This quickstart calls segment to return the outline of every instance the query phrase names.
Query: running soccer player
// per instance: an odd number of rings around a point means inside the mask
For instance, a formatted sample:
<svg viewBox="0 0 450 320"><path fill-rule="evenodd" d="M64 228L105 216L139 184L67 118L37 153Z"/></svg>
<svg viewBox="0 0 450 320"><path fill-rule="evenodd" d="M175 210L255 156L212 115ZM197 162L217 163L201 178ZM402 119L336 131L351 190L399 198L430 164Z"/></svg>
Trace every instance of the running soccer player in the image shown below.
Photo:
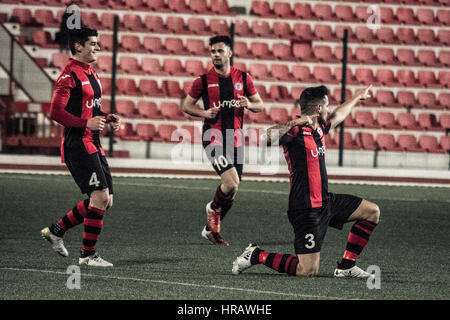
<svg viewBox="0 0 450 320"><path fill-rule="evenodd" d="M221 178L221 183L217 188L212 201L206 205L207 222L200 235L209 240L215 245L228 246L228 242L224 241L220 233L220 224L232 206L241 179L243 167L243 137L242 130L243 126L244 108L254 112L260 112L264 108L262 100L253 84L252 77L247 73L230 66L230 59L232 55L230 38L226 36L216 36L209 39L210 51L213 67L205 74L195 80L189 93L183 102L183 111L190 115L204 118L203 133L203 146L208 158L212 163L214 169ZM204 109L195 105L200 97L202 97Z"/></svg>
<svg viewBox="0 0 450 320"><path fill-rule="evenodd" d="M63 238L66 231L79 224L84 223L84 229L81 254L79 265L107 267L114 266L96 254L95 247L103 225L103 217L107 208L111 207L113 203L113 189L111 173L100 142L99 134L108 122L115 131L120 127L120 116L113 114L105 114L100 110L102 89L99 78L91 66L97 59L97 53L100 49L97 38L98 34L96 30L83 27L70 32L69 45L72 55L57 81L51 103L50 117L65 127L61 145L61 158L66 164L72 176L83 194L87 194L89 198L80 202L56 223L41 230L42 237L50 242L52 249L62 256L67 257L68 252L64 245Z"/></svg>
<svg viewBox="0 0 450 320"><path fill-rule="evenodd" d="M344 255L334 272L334 277L370 277L369 273L356 266L356 260L368 242L370 236L379 222L380 210L376 204L352 195L328 193L328 181L325 163L325 150L324 136L343 121L349 114L356 103L361 99L369 98L369 91L371 86L358 90L351 98L339 106L329 115L327 88L324 86L305 88L300 97L301 117L287 123L274 126L267 130L267 144L271 145L272 139L280 138L279 142L283 147L290 174L290 181L291 185L287 212L289 220L293 227L295 236L294 245L296 256L288 254L272 253L264 251L256 245L250 244L240 256L233 263L232 274L238 274L255 264L262 264L279 272L300 276L315 276L319 271L320 251L328 226L339 229L343 229L343 224L352 221L356 221L350 231Z"/></svg>

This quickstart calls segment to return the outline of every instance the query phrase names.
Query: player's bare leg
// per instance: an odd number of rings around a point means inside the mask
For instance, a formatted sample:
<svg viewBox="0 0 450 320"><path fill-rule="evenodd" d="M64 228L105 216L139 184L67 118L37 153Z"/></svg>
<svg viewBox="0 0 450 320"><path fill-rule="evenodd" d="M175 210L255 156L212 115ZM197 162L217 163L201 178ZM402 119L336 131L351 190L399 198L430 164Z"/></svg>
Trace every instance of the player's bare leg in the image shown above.
<svg viewBox="0 0 450 320"><path fill-rule="evenodd" d="M298 259L298 263L296 271L296 275L299 276L314 276L318 274L320 262L320 252L315 252L317 253L303 254L299 254L297 255Z"/></svg>
<svg viewBox="0 0 450 320"><path fill-rule="evenodd" d="M347 246L342 259L334 273L335 277L369 277L369 274L356 266L356 261L363 249L367 244L370 236L379 221L380 215L380 208L375 204L366 200L362 200L362 201L358 208L352 213L348 219L348 221L356 221L349 233Z"/></svg>

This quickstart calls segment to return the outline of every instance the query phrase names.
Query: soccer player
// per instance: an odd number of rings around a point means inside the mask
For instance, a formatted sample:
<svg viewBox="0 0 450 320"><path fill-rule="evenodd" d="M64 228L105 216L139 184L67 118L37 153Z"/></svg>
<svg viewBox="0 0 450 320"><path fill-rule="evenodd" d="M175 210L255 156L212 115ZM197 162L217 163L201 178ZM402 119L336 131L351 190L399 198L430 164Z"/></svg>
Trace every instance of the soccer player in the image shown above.
<svg viewBox="0 0 450 320"><path fill-rule="evenodd" d="M359 100L368 98L371 86L357 90L351 98L339 106L329 115L327 88L323 86L306 88L300 96L301 118L286 123L273 126L267 130L267 145L271 144L273 139L280 137L279 142L283 147L290 174L290 191L287 211L289 220L293 227L295 236L294 245L296 255L267 252L255 245L250 244L240 256L233 263L232 274L238 274L255 264L262 264L279 272L300 276L315 276L319 271L320 251L328 226L341 229L344 223L355 221L350 231L344 255L334 272L334 277L370 277L369 273L356 266L355 262L361 252L368 242L370 236L379 222L380 210L376 204L352 195L340 194L335 194L328 191L328 181L325 163L325 150L324 136L343 121L350 113L353 107Z"/></svg>
<svg viewBox="0 0 450 320"><path fill-rule="evenodd" d="M66 164L72 176L83 194L87 194L89 198L80 202L56 223L41 230L42 237L50 242L52 249L62 256L67 257L68 252L64 245L63 238L66 231L79 224L84 223L84 229L81 254L79 265L107 267L114 266L96 254L95 247L103 225L103 217L107 208L111 207L113 203L113 189L111 173L100 142L99 134L108 122L115 131L120 127L120 116L113 114L105 114L100 110L102 89L99 78L91 66L97 59L97 53L100 49L96 30L83 27L70 32L69 45L72 55L57 81L51 103L50 117L65 127L61 145L61 158Z"/></svg>
<svg viewBox="0 0 450 320"><path fill-rule="evenodd" d="M259 112L264 108L262 100L253 83L252 77L247 73L230 66L230 59L232 55L231 40L228 36L216 36L209 39L210 51L213 67L205 74L195 80L189 93L183 102L183 111L191 115L204 118L203 133L203 146L208 158L212 163L214 169L221 178L221 183L217 188L212 201L206 205L207 223L202 231L201 235L216 245L226 246L230 245L222 237L220 233L220 222L231 208L241 180L243 165L243 137L242 130L243 126L244 108L254 112ZM204 108L200 108L196 104L201 96Z"/></svg>

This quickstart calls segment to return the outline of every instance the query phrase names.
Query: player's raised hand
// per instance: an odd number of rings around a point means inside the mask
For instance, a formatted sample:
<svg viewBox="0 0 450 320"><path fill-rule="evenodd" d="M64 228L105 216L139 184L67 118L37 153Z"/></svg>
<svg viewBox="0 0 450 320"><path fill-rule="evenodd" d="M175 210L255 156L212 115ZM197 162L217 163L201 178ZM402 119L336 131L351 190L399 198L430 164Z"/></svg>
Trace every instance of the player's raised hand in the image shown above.
<svg viewBox="0 0 450 320"><path fill-rule="evenodd" d="M370 98L371 96L369 92L372 86L372 85L367 86L367 87L356 90L355 95L358 95L360 99L364 100Z"/></svg>
<svg viewBox="0 0 450 320"><path fill-rule="evenodd" d="M97 116L87 120L87 128L88 128L93 131L102 131L104 128L106 121L105 117L103 116Z"/></svg>
<svg viewBox="0 0 450 320"><path fill-rule="evenodd" d="M115 131L119 130L121 121L120 116L116 114L109 114L104 118L106 118L106 122L110 124L114 131Z"/></svg>
<svg viewBox="0 0 450 320"><path fill-rule="evenodd" d="M205 110L203 114L204 114L204 118L209 119L214 119L216 117L220 110L220 107L213 107L206 110Z"/></svg>

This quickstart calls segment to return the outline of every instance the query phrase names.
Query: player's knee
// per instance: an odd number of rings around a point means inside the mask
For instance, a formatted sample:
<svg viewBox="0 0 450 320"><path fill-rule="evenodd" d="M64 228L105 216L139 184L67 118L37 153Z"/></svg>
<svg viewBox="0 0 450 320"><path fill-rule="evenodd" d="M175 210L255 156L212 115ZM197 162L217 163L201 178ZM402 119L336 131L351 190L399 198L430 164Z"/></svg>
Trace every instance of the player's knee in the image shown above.
<svg viewBox="0 0 450 320"><path fill-rule="evenodd" d="M105 190L94 192L91 195L91 201L94 205L94 206L99 208L106 209L110 201L110 196L107 188L106 190Z"/></svg>
<svg viewBox="0 0 450 320"><path fill-rule="evenodd" d="M230 180L223 183L225 191L224 189L224 192L227 194L236 194L238 190L239 184L239 182L234 181Z"/></svg>

